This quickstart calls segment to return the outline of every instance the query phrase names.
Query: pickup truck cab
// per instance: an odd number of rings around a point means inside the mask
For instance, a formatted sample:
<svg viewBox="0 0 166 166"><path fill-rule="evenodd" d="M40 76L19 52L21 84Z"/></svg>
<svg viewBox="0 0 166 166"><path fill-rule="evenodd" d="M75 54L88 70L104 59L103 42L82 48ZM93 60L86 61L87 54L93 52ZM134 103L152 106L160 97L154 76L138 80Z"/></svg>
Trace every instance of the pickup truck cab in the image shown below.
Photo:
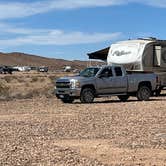
<svg viewBox="0 0 166 166"><path fill-rule="evenodd" d="M122 101L126 101L129 97L130 96L135 96L141 101L145 100L149 100L150 97L157 87L157 75L153 73L149 72L136 72L126 71L124 67L122 66L110 66L106 65L108 66L99 66L89 67L82 71L79 75L70 77L63 77L56 80L56 84L55 91L57 98L61 99L64 103L71 103L76 99L80 99L82 103L92 103L95 97L108 96L115 95L113 96L118 96L118 98Z"/></svg>

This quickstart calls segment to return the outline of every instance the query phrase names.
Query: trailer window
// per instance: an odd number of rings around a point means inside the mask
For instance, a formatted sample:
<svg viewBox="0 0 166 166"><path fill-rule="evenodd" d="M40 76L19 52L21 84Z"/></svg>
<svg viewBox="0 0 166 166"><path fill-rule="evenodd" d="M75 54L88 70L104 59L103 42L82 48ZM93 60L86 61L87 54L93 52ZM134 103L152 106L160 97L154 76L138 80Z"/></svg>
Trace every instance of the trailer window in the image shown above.
<svg viewBox="0 0 166 166"><path fill-rule="evenodd" d="M114 68L116 76L122 76L122 72L121 67L116 67Z"/></svg>

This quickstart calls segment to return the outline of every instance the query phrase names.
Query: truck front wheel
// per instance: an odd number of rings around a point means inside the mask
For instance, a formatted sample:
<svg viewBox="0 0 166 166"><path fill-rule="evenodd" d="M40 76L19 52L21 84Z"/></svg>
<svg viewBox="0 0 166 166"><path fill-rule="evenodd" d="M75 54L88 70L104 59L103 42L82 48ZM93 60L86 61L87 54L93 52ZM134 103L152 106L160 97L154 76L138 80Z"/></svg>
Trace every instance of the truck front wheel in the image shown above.
<svg viewBox="0 0 166 166"><path fill-rule="evenodd" d="M138 89L137 94L138 95L136 95L138 100L141 101L145 101L149 100L149 99L151 95L151 91L149 87L147 86L142 86Z"/></svg>
<svg viewBox="0 0 166 166"><path fill-rule="evenodd" d="M86 89L83 89L81 93L80 100L82 103L92 103L93 102L95 97L95 93L93 89L89 88L84 88Z"/></svg>

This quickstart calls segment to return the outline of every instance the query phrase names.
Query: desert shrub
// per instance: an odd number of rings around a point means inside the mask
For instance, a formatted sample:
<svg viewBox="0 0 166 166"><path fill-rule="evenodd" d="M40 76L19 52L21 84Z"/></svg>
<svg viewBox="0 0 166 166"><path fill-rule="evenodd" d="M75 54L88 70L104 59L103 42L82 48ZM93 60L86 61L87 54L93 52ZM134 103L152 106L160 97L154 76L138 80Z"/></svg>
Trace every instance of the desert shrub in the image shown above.
<svg viewBox="0 0 166 166"><path fill-rule="evenodd" d="M0 82L0 96L3 97L1 96L6 97L10 96L9 95L9 87L4 84L6 83Z"/></svg>
<svg viewBox="0 0 166 166"><path fill-rule="evenodd" d="M24 95L22 95L22 98L26 99L30 99L34 97L39 97L40 95L40 91L38 90L33 90Z"/></svg>
<svg viewBox="0 0 166 166"><path fill-rule="evenodd" d="M47 98L54 96L54 86L48 86L50 87L46 87L42 92L43 95L44 93L44 96L49 97Z"/></svg>
<svg viewBox="0 0 166 166"><path fill-rule="evenodd" d="M30 83L26 82L25 85L26 87L30 87Z"/></svg>
<svg viewBox="0 0 166 166"><path fill-rule="evenodd" d="M43 78L41 78L40 81L43 82L46 80Z"/></svg>
<svg viewBox="0 0 166 166"><path fill-rule="evenodd" d="M59 77L55 76L49 76L49 78L51 81L52 82L53 82Z"/></svg>
<svg viewBox="0 0 166 166"><path fill-rule="evenodd" d="M16 79L10 76L5 76L4 79L7 83L9 83L14 79Z"/></svg>
<svg viewBox="0 0 166 166"><path fill-rule="evenodd" d="M25 81L22 77L18 77L20 78L17 78L17 81L20 83L26 82Z"/></svg>
<svg viewBox="0 0 166 166"><path fill-rule="evenodd" d="M38 77L33 77L31 81L32 82L37 82L38 81Z"/></svg>
<svg viewBox="0 0 166 166"><path fill-rule="evenodd" d="M12 96L12 99L31 99L31 98L40 96L40 91L36 90L31 90L33 91L30 91L25 94L21 93L17 93L16 95Z"/></svg>
<svg viewBox="0 0 166 166"><path fill-rule="evenodd" d="M49 88L45 88L47 89L35 89L31 91L26 94L20 96L20 98L29 99L34 97L38 97L41 96L39 97L43 96L48 97L52 97L53 95L53 90Z"/></svg>

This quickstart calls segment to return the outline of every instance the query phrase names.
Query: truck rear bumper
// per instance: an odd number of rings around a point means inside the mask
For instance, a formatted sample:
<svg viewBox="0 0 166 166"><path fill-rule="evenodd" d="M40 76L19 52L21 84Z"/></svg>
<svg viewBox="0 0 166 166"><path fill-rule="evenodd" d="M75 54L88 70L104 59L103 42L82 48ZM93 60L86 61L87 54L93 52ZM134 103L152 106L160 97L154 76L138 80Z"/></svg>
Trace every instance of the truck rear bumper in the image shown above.
<svg viewBox="0 0 166 166"><path fill-rule="evenodd" d="M77 88L79 89L55 89L55 94L58 99L69 98L69 97L72 98L79 98L80 97L81 89Z"/></svg>

